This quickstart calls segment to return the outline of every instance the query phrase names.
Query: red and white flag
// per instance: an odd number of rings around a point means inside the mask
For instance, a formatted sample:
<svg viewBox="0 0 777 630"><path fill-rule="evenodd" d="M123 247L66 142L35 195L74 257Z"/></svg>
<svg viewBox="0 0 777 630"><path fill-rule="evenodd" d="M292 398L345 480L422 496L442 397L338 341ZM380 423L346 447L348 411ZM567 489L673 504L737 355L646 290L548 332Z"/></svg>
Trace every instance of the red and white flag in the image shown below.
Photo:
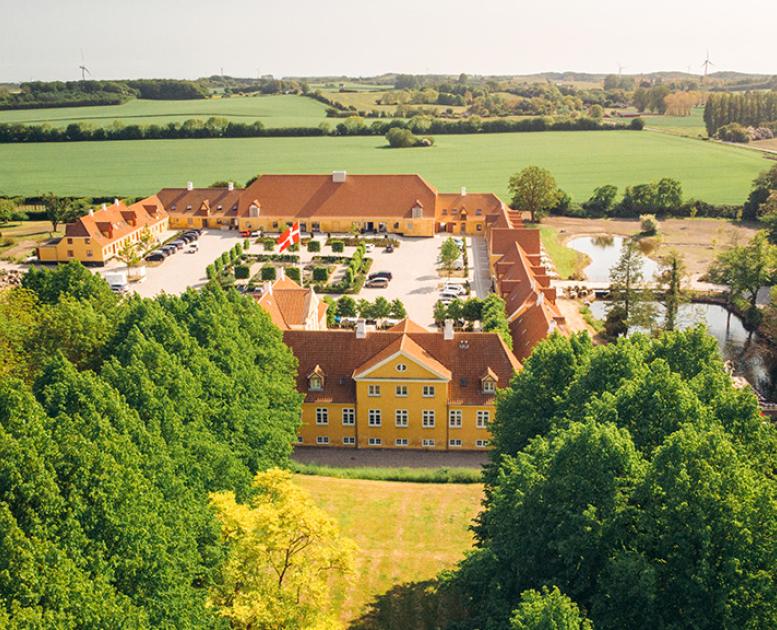
<svg viewBox="0 0 777 630"><path fill-rule="evenodd" d="M276 241L276 243L280 245L279 254L292 245L300 243L300 230L299 223L295 222L292 226L288 228L280 235Z"/></svg>

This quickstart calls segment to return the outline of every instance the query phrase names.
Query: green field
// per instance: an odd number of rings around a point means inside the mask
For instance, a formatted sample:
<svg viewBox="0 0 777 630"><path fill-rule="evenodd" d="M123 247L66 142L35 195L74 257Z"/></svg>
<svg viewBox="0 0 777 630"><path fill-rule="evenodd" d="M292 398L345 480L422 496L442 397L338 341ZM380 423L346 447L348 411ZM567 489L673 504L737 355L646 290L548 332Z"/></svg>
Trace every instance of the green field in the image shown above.
<svg viewBox="0 0 777 630"><path fill-rule="evenodd" d="M659 131L676 135L695 138L699 137L706 138L707 134L703 116L704 107L693 108L692 115L685 117L680 116L654 115L647 114L642 116L648 128L653 128Z"/></svg>
<svg viewBox="0 0 777 630"><path fill-rule="evenodd" d="M337 519L344 535L354 540L358 546L355 573L350 584L340 581L333 585L337 610L343 622L354 620L364 613L367 605L394 587L404 586L432 579L443 569L452 568L472 546L472 532L468 529L480 507L482 484L422 484L342 479L297 475L294 481L310 492L320 506Z"/></svg>
<svg viewBox="0 0 777 630"><path fill-rule="evenodd" d="M314 127L326 120L326 106L310 98L293 95L273 95L207 99L203 100L132 100L122 105L108 106L73 107L0 111L0 123L45 124L62 127L74 122L88 123L95 127L107 127L117 122L142 125L155 124L162 125L172 122L179 123L192 118L206 119L213 116L244 122L259 120L267 127Z"/></svg>
<svg viewBox="0 0 777 630"><path fill-rule="evenodd" d="M258 173L321 173L343 168L355 173L420 173L442 191L457 191L461 185L472 191L492 191L506 198L508 176L531 163L551 169L561 187L578 200L586 199L597 185L612 184L622 187L668 176L681 180L685 196L699 198L714 203L740 203L745 199L754 177L771 164L756 152L652 132L612 131L552 132L438 136L432 148L386 149L383 137L269 138L129 141L0 145L0 195L31 195L51 191L63 195L143 196L167 186L181 186L192 180L199 187L227 177L241 183Z"/></svg>

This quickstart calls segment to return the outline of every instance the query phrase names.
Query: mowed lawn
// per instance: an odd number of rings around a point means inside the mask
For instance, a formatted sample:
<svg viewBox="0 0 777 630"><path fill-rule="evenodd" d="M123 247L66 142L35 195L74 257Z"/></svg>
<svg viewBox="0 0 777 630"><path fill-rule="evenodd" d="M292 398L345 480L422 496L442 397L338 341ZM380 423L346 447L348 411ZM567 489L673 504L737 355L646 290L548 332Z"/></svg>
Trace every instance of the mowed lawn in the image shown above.
<svg viewBox="0 0 777 630"><path fill-rule="evenodd" d="M741 203L747 197L753 178L771 164L757 152L648 131L593 131L589 132L551 132L437 136L432 148L387 149L383 137L248 138L236 139L164 140L0 145L0 195L32 195L50 191L63 195L143 196L168 186L184 186L188 180L204 187L217 180L232 179L240 183L260 173L324 173L343 168L354 173L419 173L442 191L458 191L461 185L472 191L492 191L507 199L508 176L530 164L550 168L561 187L579 201L587 199L595 187L613 183L622 191L625 186L657 180L662 177L675 177L682 182L685 196L699 198L714 203Z"/></svg>
<svg viewBox="0 0 777 630"><path fill-rule="evenodd" d="M468 528L479 510L483 489L481 484L428 484L338 479L327 477L296 475L295 481L309 491L320 506L337 519L344 534L354 540L358 546L355 574L349 584L339 579L334 587L337 608L342 620L346 622L357 618L364 613L367 605L394 586L431 579L444 569L453 567L472 546L472 533Z"/></svg>
<svg viewBox="0 0 777 630"><path fill-rule="evenodd" d="M294 95L270 95L266 96L250 96L196 100L144 100L134 99L120 105L106 106L72 107L0 111L0 123L48 124L54 127L64 127L73 122L87 123L95 127L108 127L117 122L141 125L179 123L191 118L206 119L210 117L220 117L242 122L260 121L267 127L314 127L326 120L326 105L310 98Z"/></svg>

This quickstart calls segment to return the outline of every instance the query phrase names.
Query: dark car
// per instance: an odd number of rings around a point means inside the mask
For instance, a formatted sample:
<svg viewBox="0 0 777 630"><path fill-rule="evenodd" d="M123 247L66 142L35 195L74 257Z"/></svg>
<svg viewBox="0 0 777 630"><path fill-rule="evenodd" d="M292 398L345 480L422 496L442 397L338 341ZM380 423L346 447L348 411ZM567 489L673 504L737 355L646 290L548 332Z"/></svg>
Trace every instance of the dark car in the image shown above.
<svg viewBox="0 0 777 630"><path fill-rule="evenodd" d="M194 235L186 233L186 234L181 235L178 240L181 240L188 244L196 240Z"/></svg>
<svg viewBox="0 0 777 630"><path fill-rule="evenodd" d="M392 253L394 252L394 248L393 245L388 245L384 250L385 253Z"/></svg>
<svg viewBox="0 0 777 630"><path fill-rule="evenodd" d="M393 278L393 273L386 271L380 271L368 275L368 280L381 278L385 279L390 282Z"/></svg>
<svg viewBox="0 0 777 630"><path fill-rule="evenodd" d="M149 262L160 262L164 260L166 256L162 251L158 250L152 252L146 256L145 260Z"/></svg>
<svg viewBox="0 0 777 630"><path fill-rule="evenodd" d="M188 236L194 238L195 240L199 239L200 235L199 231L192 230L184 233L184 236Z"/></svg>
<svg viewBox="0 0 777 630"><path fill-rule="evenodd" d="M176 246L172 245L166 245L161 248L161 251L167 256L169 256L176 252L177 250Z"/></svg>
<svg viewBox="0 0 777 630"><path fill-rule="evenodd" d="M186 245L185 241L181 239L177 239L177 240L171 242L170 245L175 247L177 250L181 250Z"/></svg>

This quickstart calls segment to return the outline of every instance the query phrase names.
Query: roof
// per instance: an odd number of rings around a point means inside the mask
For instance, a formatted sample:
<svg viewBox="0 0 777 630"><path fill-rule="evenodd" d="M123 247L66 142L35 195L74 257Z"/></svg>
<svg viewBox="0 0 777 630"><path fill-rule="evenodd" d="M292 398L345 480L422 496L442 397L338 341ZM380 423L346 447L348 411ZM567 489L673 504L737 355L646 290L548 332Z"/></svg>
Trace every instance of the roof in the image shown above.
<svg viewBox="0 0 777 630"><path fill-rule="evenodd" d="M83 216L68 224L65 229L65 237L88 237L103 246L113 243L140 229L154 225L166 218L167 214L157 196L153 196L128 206L117 200L113 203Z"/></svg>
<svg viewBox="0 0 777 630"><path fill-rule="evenodd" d="M396 324L388 329L388 331L397 332L428 332L428 330L422 326L413 321L408 318L406 318Z"/></svg>
<svg viewBox="0 0 777 630"><path fill-rule="evenodd" d="M441 209L450 209L465 210L469 216L476 215L478 209L483 216L499 214L503 207L503 203L494 193L467 193L463 195L459 193L439 193L437 200L438 214Z"/></svg>
<svg viewBox="0 0 777 630"><path fill-rule="evenodd" d="M263 216L294 218L339 217L412 217L412 208L417 205L430 209L435 208L437 194L435 189L417 174L370 175L356 174L347 174L344 182L334 182L332 175L261 175L240 195L239 210L240 216L247 216L252 203L258 202Z"/></svg>
<svg viewBox="0 0 777 630"><path fill-rule="evenodd" d="M450 372L449 397L451 403L468 405L485 404L493 401L493 397L481 392L481 376L490 368L497 376L497 387L506 387L515 371L519 370L521 365L496 333L455 333L453 340L445 340L442 332L401 332L390 330L369 332L360 340L352 330L333 330L319 331L285 330L283 339L298 359L299 365L297 386L300 392L305 392L305 402L355 403L355 382L352 376L357 369L374 360L376 356L390 357L391 351L402 346L403 340L410 352L418 352L415 347L420 348L426 360L437 362ZM317 365L328 375L321 392L308 392L306 377Z"/></svg>
<svg viewBox="0 0 777 630"><path fill-rule="evenodd" d="M257 302L266 310L275 324L282 329L287 329L293 326L300 326L305 324L309 314L313 297L312 289L302 287L288 277L284 277L272 282L271 291L265 291L261 296L257 298ZM317 314L319 320L326 311L326 305L321 310L321 302L318 307Z"/></svg>
<svg viewBox="0 0 777 630"><path fill-rule="evenodd" d="M236 189L231 191L227 188L200 188L189 190L185 188L165 188L160 190L157 196L164 206L168 213L174 213L179 215L227 217L233 217L237 216L238 201L242 190Z"/></svg>
<svg viewBox="0 0 777 630"><path fill-rule="evenodd" d="M435 373L441 378L448 380L453 376L450 371L410 337L406 334L402 334L379 353L369 359L354 370L353 377L357 378L364 375L385 361L398 354L403 354Z"/></svg>

